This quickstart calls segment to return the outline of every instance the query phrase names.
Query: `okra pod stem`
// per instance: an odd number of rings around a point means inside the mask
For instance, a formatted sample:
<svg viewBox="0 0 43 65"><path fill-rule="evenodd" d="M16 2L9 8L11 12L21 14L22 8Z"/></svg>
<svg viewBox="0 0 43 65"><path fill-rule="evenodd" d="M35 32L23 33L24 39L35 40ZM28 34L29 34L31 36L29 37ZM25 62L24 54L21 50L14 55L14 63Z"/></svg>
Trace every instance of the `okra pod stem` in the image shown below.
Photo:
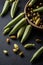
<svg viewBox="0 0 43 65"><path fill-rule="evenodd" d="M5 29L9 27L12 27L14 25L24 17L24 12L21 13L16 17L7 24L4 28Z"/></svg>
<svg viewBox="0 0 43 65"><path fill-rule="evenodd" d="M8 0L6 0L3 7L2 11L0 15L1 16L5 15L8 11L10 6L10 1Z"/></svg>
<svg viewBox="0 0 43 65"><path fill-rule="evenodd" d="M15 34L21 27L27 23L26 19L27 20L28 19L24 18L20 20L14 27L9 34L10 35Z"/></svg>
<svg viewBox="0 0 43 65"><path fill-rule="evenodd" d="M21 43L25 42L29 36L31 31L32 27L31 25L27 25L23 35L21 41Z"/></svg>
<svg viewBox="0 0 43 65"><path fill-rule="evenodd" d="M19 0L15 0L12 5L10 15L11 13L11 18L14 18L15 14L17 10Z"/></svg>
<svg viewBox="0 0 43 65"><path fill-rule="evenodd" d="M38 58L43 52L43 46L35 52L30 61L31 62L32 62Z"/></svg>
<svg viewBox="0 0 43 65"><path fill-rule="evenodd" d="M33 12L43 12L43 6L36 9L33 9Z"/></svg>

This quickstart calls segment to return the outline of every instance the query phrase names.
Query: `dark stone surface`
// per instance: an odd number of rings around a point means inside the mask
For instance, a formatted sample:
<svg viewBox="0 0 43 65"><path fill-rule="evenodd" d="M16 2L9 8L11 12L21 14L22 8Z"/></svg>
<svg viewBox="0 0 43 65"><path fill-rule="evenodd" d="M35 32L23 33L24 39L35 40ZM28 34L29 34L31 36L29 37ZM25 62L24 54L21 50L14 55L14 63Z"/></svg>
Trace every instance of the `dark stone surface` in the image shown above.
<svg viewBox="0 0 43 65"><path fill-rule="evenodd" d="M6 16L2 17L0 17L0 65L39 65L43 65L43 55L42 57L38 59L38 61L32 64L30 62L30 60L34 52L43 45L43 43L36 43L35 40L37 38L39 38L43 40L43 33L41 29L41 32L35 29L32 29L31 35L30 36L26 42L24 43L31 43L29 42L37 44L36 45L36 49L28 50L24 49L23 45L21 44L19 40L11 40L11 44L9 46L6 42L6 37L7 39L8 35L6 36L4 36L2 32L3 32L3 27L11 20L10 13L9 11L8 14ZM12 48L13 50L13 44L16 43L17 43L22 51L24 51L24 53L25 57L23 58L22 58L18 55L13 53ZM24 11L24 7L26 3L28 0L20 0L19 4L19 8L17 12L16 17L20 12ZM0 0L0 13L1 11L5 0ZM7 49L9 52L9 56L4 55L3 52L4 49Z"/></svg>

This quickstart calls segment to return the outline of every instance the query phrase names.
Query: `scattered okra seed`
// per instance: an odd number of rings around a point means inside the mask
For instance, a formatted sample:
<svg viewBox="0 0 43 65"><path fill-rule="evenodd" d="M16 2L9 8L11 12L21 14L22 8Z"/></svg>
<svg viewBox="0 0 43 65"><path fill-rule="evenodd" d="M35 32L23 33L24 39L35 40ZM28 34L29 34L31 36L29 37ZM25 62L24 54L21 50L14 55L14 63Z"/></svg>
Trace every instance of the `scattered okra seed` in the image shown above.
<svg viewBox="0 0 43 65"><path fill-rule="evenodd" d="M14 36L10 36L10 39L16 39L16 36L12 35Z"/></svg>
<svg viewBox="0 0 43 65"><path fill-rule="evenodd" d="M19 54L19 56L23 57L24 55L25 54L21 51Z"/></svg>
<svg viewBox="0 0 43 65"><path fill-rule="evenodd" d="M19 49L13 49L13 51L15 54L18 50Z"/></svg>
<svg viewBox="0 0 43 65"><path fill-rule="evenodd" d="M14 48L19 50L19 46L16 44L14 44Z"/></svg>
<svg viewBox="0 0 43 65"><path fill-rule="evenodd" d="M8 55L8 51L7 50L3 50L3 53L6 55Z"/></svg>
<svg viewBox="0 0 43 65"><path fill-rule="evenodd" d="M10 43L10 39L8 37L6 40L7 43Z"/></svg>
<svg viewBox="0 0 43 65"><path fill-rule="evenodd" d="M38 43L39 43L43 40L39 39L34 40Z"/></svg>

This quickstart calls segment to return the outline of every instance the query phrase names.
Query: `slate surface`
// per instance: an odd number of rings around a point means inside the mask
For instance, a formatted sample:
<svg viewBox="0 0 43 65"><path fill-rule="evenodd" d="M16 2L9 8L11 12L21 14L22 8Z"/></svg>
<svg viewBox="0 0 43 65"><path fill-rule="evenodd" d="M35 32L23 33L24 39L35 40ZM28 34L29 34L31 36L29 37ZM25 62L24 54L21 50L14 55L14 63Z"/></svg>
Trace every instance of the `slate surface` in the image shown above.
<svg viewBox="0 0 43 65"><path fill-rule="evenodd" d="M36 61L34 61L36 62L32 64L29 62L31 58L35 51L43 45L43 43L39 43L39 44L34 41L36 40L34 39L39 38L43 40L43 33L41 29L41 32L35 29L34 30L33 28L30 36L26 42L24 43L35 43L36 45L36 49L28 50L24 49L23 45L21 44L19 40L11 40L11 44L9 46L6 42L6 37L7 39L8 35L6 36L4 36L2 32L3 32L3 27L11 20L10 13L9 11L8 14L6 16L2 17L0 17L0 65L43 65L43 55ZM12 51L14 42L15 43L17 43L22 51L24 51L24 53L25 57L23 58L21 58L18 54L14 54ZM28 0L20 0L19 4L19 8L17 12L16 17L20 12L24 11L24 7L26 3ZM9 56L5 56L3 53L3 50L6 49L9 51ZM1 11L5 0L0 0L0 13Z"/></svg>

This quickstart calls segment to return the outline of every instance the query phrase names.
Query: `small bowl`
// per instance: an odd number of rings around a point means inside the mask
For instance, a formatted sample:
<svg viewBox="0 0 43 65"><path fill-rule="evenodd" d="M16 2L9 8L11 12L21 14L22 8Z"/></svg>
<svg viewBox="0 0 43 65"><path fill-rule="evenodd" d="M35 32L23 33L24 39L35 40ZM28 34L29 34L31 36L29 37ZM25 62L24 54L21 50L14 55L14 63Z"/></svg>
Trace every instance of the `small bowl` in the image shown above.
<svg viewBox="0 0 43 65"><path fill-rule="evenodd" d="M28 17L26 11L28 3L29 5L30 0L29 0L25 6L24 10L25 16L26 17L29 24L38 29L42 29L43 31L43 26L41 27L42 26L38 26L31 22Z"/></svg>

